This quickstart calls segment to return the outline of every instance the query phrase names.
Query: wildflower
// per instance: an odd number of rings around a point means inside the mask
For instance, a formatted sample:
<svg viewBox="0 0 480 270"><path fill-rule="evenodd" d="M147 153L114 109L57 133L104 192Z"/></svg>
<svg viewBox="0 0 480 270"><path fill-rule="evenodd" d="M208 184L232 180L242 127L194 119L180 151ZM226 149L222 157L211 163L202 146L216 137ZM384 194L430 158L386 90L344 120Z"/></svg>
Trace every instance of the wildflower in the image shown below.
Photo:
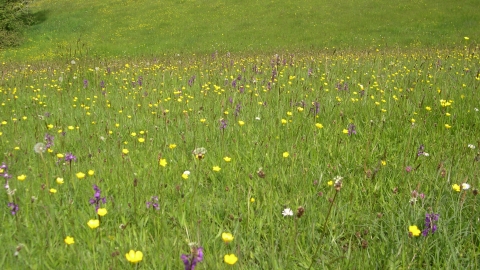
<svg viewBox="0 0 480 270"><path fill-rule="evenodd" d="M421 232L418 228L417 226L413 225L414 226L409 226L409 234L411 234L413 236L419 236Z"/></svg>
<svg viewBox="0 0 480 270"><path fill-rule="evenodd" d="M182 254L181 257L185 267L185 270L194 270L195 266L200 262L203 261L204 256L203 251L203 247L191 247L191 253L190 255Z"/></svg>
<svg viewBox="0 0 480 270"><path fill-rule="evenodd" d="M342 184L343 180L343 177L339 176L336 176L334 179L334 186L337 191L341 191L339 190L342 188L343 182Z"/></svg>
<svg viewBox="0 0 480 270"><path fill-rule="evenodd" d="M226 120L222 118L221 120L220 118L220 130L224 130L227 126L227 122Z"/></svg>
<svg viewBox="0 0 480 270"><path fill-rule="evenodd" d="M343 128L342 133L347 134L350 132L346 129L344 129Z"/></svg>
<svg viewBox="0 0 480 270"><path fill-rule="evenodd" d="M73 161L77 161L77 157L75 156L71 153L66 153L65 156L65 162L69 162L71 163Z"/></svg>
<svg viewBox="0 0 480 270"><path fill-rule="evenodd" d="M285 119L281 119L281 124L287 124L287 120Z"/></svg>
<svg viewBox="0 0 480 270"><path fill-rule="evenodd" d="M99 227L100 223L98 219L92 220L94 219L92 219L88 221L87 224L91 229L95 229L95 228Z"/></svg>
<svg viewBox="0 0 480 270"><path fill-rule="evenodd" d="M53 144L54 136L51 135L47 133L44 138L46 142L46 147L45 145L46 149L52 148L50 147L54 145Z"/></svg>
<svg viewBox="0 0 480 270"><path fill-rule="evenodd" d="M225 162L230 162L231 160L231 158L227 156L223 158Z"/></svg>
<svg viewBox="0 0 480 270"><path fill-rule="evenodd" d="M169 144L169 148L172 149L176 148L177 145L175 144Z"/></svg>
<svg viewBox="0 0 480 270"><path fill-rule="evenodd" d="M231 233L227 233L226 232L222 233L222 239L225 243L229 243L234 240L234 238L232 234Z"/></svg>
<svg viewBox="0 0 480 270"><path fill-rule="evenodd" d="M12 215L15 215L19 210L19 206L16 204L12 202L9 202L7 205L10 209Z"/></svg>
<svg viewBox="0 0 480 270"><path fill-rule="evenodd" d="M159 161L159 165L163 167L166 167L167 163L166 159L160 159Z"/></svg>
<svg viewBox="0 0 480 270"><path fill-rule="evenodd" d="M320 129L324 128L323 127L323 125L319 123L316 123L315 126Z"/></svg>
<svg viewBox="0 0 480 270"><path fill-rule="evenodd" d="M55 156L58 156L56 157L60 159L64 158L64 155L60 153L59 153Z"/></svg>
<svg viewBox="0 0 480 270"><path fill-rule="evenodd" d="M459 192L460 192L461 189L459 185L457 184L453 184L452 187L453 190Z"/></svg>
<svg viewBox="0 0 480 270"><path fill-rule="evenodd" d="M145 139L143 138L138 138L138 141L141 143L145 142Z"/></svg>
<svg viewBox="0 0 480 270"><path fill-rule="evenodd" d="M141 261L142 261L143 257L143 253L140 251L138 251L130 250L128 254L127 252L126 255L125 254L127 261L128 261L135 264Z"/></svg>
<svg viewBox="0 0 480 270"><path fill-rule="evenodd" d="M102 199L101 195L101 191L100 188L96 185L94 183L93 188L95 192L94 195L94 197L89 200L90 205L94 204L95 206L95 211L97 212L100 206L100 204L104 204L106 203L106 199L104 196Z"/></svg>
<svg viewBox="0 0 480 270"><path fill-rule="evenodd" d="M85 177L85 173L81 172L77 172L79 173L76 173L76 177L79 179L81 179Z"/></svg>
<svg viewBox="0 0 480 270"><path fill-rule="evenodd" d="M94 171L92 170L90 170L87 172L89 176L93 176L94 175Z"/></svg>
<svg viewBox="0 0 480 270"><path fill-rule="evenodd" d="M205 148L201 147L199 148L197 148L192 151L194 152L192 152L195 157L196 158L200 160L204 158L204 157L207 152L207 150Z"/></svg>
<svg viewBox="0 0 480 270"><path fill-rule="evenodd" d="M356 126L352 123L350 123L348 127L348 135L357 134L356 130Z"/></svg>
<svg viewBox="0 0 480 270"><path fill-rule="evenodd" d="M146 207L147 209L151 207L152 206L155 210L159 210L160 208L158 202L158 196L152 196L150 201L147 201L146 203Z"/></svg>
<svg viewBox="0 0 480 270"><path fill-rule="evenodd" d="M224 256L224 262L230 265L234 265L238 260L238 258L233 254L228 254Z"/></svg>
<svg viewBox="0 0 480 270"><path fill-rule="evenodd" d="M285 208L282 212L282 214L284 217L289 216L293 216L293 211L289 208Z"/></svg>
<svg viewBox="0 0 480 270"><path fill-rule="evenodd" d="M285 158L289 157L289 153L288 152L284 152L283 155L284 159Z"/></svg>
<svg viewBox="0 0 480 270"><path fill-rule="evenodd" d="M422 143L422 145L420 145L417 151L417 156L422 156L424 153L425 147Z"/></svg>
<svg viewBox="0 0 480 270"><path fill-rule="evenodd" d="M427 106L425 109L428 111L431 111L431 107Z"/></svg>
<svg viewBox="0 0 480 270"><path fill-rule="evenodd" d="M327 184L329 186L333 186L333 181L328 181Z"/></svg>
<svg viewBox="0 0 480 270"><path fill-rule="evenodd" d="M213 169L213 171L217 172L221 170L222 169L218 166L214 166Z"/></svg>
<svg viewBox="0 0 480 270"><path fill-rule="evenodd" d="M305 208L303 206L299 206L297 209L297 213L296 214L297 218L301 218L305 212Z"/></svg>
<svg viewBox="0 0 480 270"><path fill-rule="evenodd" d="M408 173L412 171L412 167L411 166L407 166L405 169L406 172Z"/></svg>
<svg viewBox="0 0 480 270"><path fill-rule="evenodd" d="M466 190L470 189L471 185L467 183L462 183L461 186L462 190Z"/></svg>
<svg viewBox="0 0 480 270"><path fill-rule="evenodd" d="M68 245L74 244L75 242L73 237L67 236L64 240L64 242Z"/></svg>
<svg viewBox="0 0 480 270"><path fill-rule="evenodd" d="M44 143L37 143L36 145L35 143L34 150L35 152L40 154L45 152L46 151L46 147Z"/></svg>
<svg viewBox="0 0 480 270"><path fill-rule="evenodd" d="M97 210L97 214L100 216L104 216L108 213L107 212L106 208L100 208Z"/></svg>
<svg viewBox="0 0 480 270"><path fill-rule="evenodd" d="M64 183L64 179L60 177L57 177L56 180L57 184L63 184Z"/></svg>
<svg viewBox="0 0 480 270"><path fill-rule="evenodd" d="M122 153L125 155L127 155L129 152L129 150L127 149L122 149Z"/></svg>
<svg viewBox="0 0 480 270"><path fill-rule="evenodd" d="M250 198L250 202L253 203L255 202L255 198L251 197L253 198Z"/></svg>
<svg viewBox="0 0 480 270"><path fill-rule="evenodd" d="M48 191L53 194L57 193L57 190L53 188L52 188Z"/></svg>
<svg viewBox="0 0 480 270"><path fill-rule="evenodd" d="M445 124L445 128L449 129L450 128L452 127L448 124Z"/></svg>
<svg viewBox="0 0 480 270"><path fill-rule="evenodd" d="M475 149L475 145L471 144L468 144L468 148L473 149Z"/></svg>
<svg viewBox="0 0 480 270"><path fill-rule="evenodd" d="M381 160L381 162L382 166L386 166L386 164L387 164L385 160Z"/></svg>
<svg viewBox="0 0 480 270"><path fill-rule="evenodd" d="M437 225L433 223L435 223L437 220L438 222L439 214L430 213L432 214L427 213L426 215L425 222L425 228L422 232L422 235L426 237L430 231L433 234L437 229Z"/></svg>
<svg viewBox="0 0 480 270"><path fill-rule="evenodd" d="M26 175L22 174L22 175L17 176L17 180L22 181L24 181L26 179Z"/></svg>
<svg viewBox="0 0 480 270"><path fill-rule="evenodd" d="M190 171L186 170L188 171L184 171L182 175L182 178L186 180L186 178L187 180L190 174Z"/></svg>

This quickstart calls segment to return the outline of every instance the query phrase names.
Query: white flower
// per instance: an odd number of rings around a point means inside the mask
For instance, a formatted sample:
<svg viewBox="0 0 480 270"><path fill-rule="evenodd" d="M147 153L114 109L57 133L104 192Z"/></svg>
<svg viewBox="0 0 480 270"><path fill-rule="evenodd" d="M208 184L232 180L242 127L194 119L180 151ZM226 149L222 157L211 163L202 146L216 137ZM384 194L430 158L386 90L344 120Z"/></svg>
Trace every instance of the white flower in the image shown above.
<svg viewBox="0 0 480 270"><path fill-rule="evenodd" d="M261 120L259 116L258 116L254 118L256 119L254 120Z"/></svg>
<svg viewBox="0 0 480 270"><path fill-rule="evenodd" d="M282 212L282 214L284 217L287 216L293 216L293 211L289 208L285 208Z"/></svg>
<svg viewBox="0 0 480 270"><path fill-rule="evenodd" d="M473 149L475 149L475 145L471 144L468 144L468 148Z"/></svg>
<svg viewBox="0 0 480 270"><path fill-rule="evenodd" d="M37 143L36 145L35 143L34 150L37 153L44 153L46 151L46 147L44 143Z"/></svg>
<svg viewBox="0 0 480 270"><path fill-rule="evenodd" d="M427 157L429 156L429 153L425 152L422 154Z"/></svg>
<svg viewBox="0 0 480 270"><path fill-rule="evenodd" d="M474 108L474 109L477 113L479 110L478 108Z"/></svg>
<svg viewBox="0 0 480 270"><path fill-rule="evenodd" d="M190 175L190 171L186 170L188 171L184 171L183 174L188 175Z"/></svg>
<svg viewBox="0 0 480 270"><path fill-rule="evenodd" d="M74 65L76 64L75 60L71 60L71 64Z"/></svg>
<svg viewBox="0 0 480 270"><path fill-rule="evenodd" d="M472 186L467 183L462 183L461 186L463 190L467 190Z"/></svg>

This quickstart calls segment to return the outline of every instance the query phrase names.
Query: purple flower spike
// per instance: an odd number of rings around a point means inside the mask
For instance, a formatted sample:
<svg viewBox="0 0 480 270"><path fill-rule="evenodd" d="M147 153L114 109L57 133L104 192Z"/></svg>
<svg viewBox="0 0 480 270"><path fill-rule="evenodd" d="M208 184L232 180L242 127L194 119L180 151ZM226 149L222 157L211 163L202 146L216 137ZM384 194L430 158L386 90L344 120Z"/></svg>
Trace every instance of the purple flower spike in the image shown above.
<svg viewBox="0 0 480 270"><path fill-rule="evenodd" d="M422 235L426 237L427 236L429 232L434 233L437 231L437 225L435 224L438 220L439 218L439 214L431 213L432 214L427 213L425 219L425 228L422 232Z"/></svg>
<svg viewBox="0 0 480 270"><path fill-rule="evenodd" d="M66 153L65 156L65 161L68 162L77 161L77 157L75 156L71 153Z"/></svg>
<svg viewBox="0 0 480 270"><path fill-rule="evenodd" d="M19 206L16 204L11 202L9 203L8 204L8 208L9 206L12 215L15 215L19 210Z"/></svg>
<svg viewBox="0 0 480 270"><path fill-rule="evenodd" d="M203 247L195 247L191 248L191 253L190 255L182 254L181 257L185 267L185 270L194 270L196 265L200 262L202 262L204 258Z"/></svg>

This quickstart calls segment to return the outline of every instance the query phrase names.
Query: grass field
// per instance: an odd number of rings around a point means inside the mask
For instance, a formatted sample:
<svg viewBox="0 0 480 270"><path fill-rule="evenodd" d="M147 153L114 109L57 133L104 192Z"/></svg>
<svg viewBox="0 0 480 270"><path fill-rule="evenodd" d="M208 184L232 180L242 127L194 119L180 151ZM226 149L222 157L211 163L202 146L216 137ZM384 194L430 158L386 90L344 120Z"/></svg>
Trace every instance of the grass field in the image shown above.
<svg viewBox="0 0 480 270"><path fill-rule="evenodd" d="M401 269L479 269L480 221L476 205L479 184L480 67L474 1L455 2L403 1L386 4L382 1L340 1L338 5L321 2L322 9L307 8L309 1L260 2L168 1L154 9L155 1L56 2L39 0L34 6L43 20L29 31L29 41L21 47L4 51L0 87L0 176L4 181L0 262L0 269ZM325 35L303 29L318 25Z"/></svg>
<svg viewBox="0 0 480 270"><path fill-rule="evenodd" d="M463 37L468 35L475 43L480 35L478 4L476 0L448 0L440 1L428 0L418 1L408 0L394 1L366 0L314 1L310 0L260 1L253 0L239 1L160 1L149 0L139 1L119 0L97 1L84 0L76 1L56 1L40 0L33 3L32 10L36 15L38 23L28 31L26 43L21 47L3 52L2 58L14 60L41 60L91 56L102 57L143 57L178 54L185 55L219 52L276 53L280 50L298 51L315 50L334 47L338 49L417 48L439 47L445 49L463 44Z"/></svg>

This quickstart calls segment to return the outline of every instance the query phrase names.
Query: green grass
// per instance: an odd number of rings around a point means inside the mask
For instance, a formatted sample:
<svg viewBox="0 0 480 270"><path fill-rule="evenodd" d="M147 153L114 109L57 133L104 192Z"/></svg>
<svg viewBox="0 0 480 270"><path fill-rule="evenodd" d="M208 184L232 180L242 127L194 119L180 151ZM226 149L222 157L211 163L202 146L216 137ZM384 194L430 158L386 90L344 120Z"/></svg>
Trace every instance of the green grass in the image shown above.
<svg viewBox="0 0 480 270"><path fill-rule="evenodd" d="M479 223L476 205L479 184L480 139L478 133L480 121L478 22L475 1L402 1L398 2L366 1L315 2L318 8L311 8L313 1L280 2L248 1L229 3L206 1L138 1L71 2L37 1L33 7L39 22L27 32L29 41L20 47L2 52L0 91L0 163L7 167L0 172L0 179L9 183L0 196L3 205L0 256L0 269L183 269L181 255L203 246L205 256L195 269L319 269L479 269ZM426 229L425 214L438 213L437 232L426 237L409 235L409 226ZM98 186L107 203L98 205L109 212L100 218L90 201L94 196L93 184ZM125 256L130 250L141 251L144 256L138 264L132 265ZM54 137L52 146L41 154L34 151L36 143L46 143L46 135ZM234 254L239 260L232 266L223 262L226 254ZM208 151L201 160L192 152L202 146ZM223 232L232 233L234 240L228 244L221 241ZM87 222L98 219L100 226L91 230ZM77 161L65 161L66 153L74 153ZM468 183L471 188L457 191L454 187ZM342 186L333 183L337 176L343 177ZM293 216L281 215L286 208L292 209ZM74 237L75 244L64 243L67 236ZM18 205L18 212L11 214L12 204ZM146 206L158 202L159 210ZM422 145L426 154L417 155ZM181 176L189 170L188 180Z"/></svg>
<svg viewBox="0 0 480 270"><path fill-rule="evenodd" d="M169 58L159 61L153 58L136 61L111 60L103 62L79 59L73 64L61 61L26 65L2 65L0 145L14 195L0 195L3 202L0 269L42 269L53 268L86 269L129 268L125 255L130 249L143 251L144 257L137 267L144 269L178 269L184 267L179 256L190 251L189 242L204 247L205 258L196 269L230 269L223 261L224 255L232 253L239 257L233 269L306 269L313 262L312 269L393 268L478 269L479 226L476 207L478 182L479 71L478 48L471 46L460 50L419 50L414 53L391 53L383 51L361 54L332 52L246 57L219 55L212 57ZM100 218L100 228L89 229L87 222L98 217L88 200L94 196L93 183L99 186L108 214ZM425 213L439 213L438 230L427 237L408 235L409 225L424 230ZM37 142L45 142L45 133L55 137L51 152L37 154L32 149ZM305 209L303 217L282 217L282 210L290 207L295 215L299 206ZM339 194L329 183L338 175L345 177ZM204 146L208 151L202 160L197 160L191 151ZM160 210L145 207L152 196L158 196ZM223 232L233 233L234 241L225 245L220 237ZM75 154L78 160L70 164L56 155ZM7 205L10 201L20 206L19 212L12 216ZM472 188L456 192L451 185L469 183ZM94 170L94 175L78 180L76 173ZM416 156L421 144L430 156ZM343 133L353 122L357 134ZM67 235L75 238L73 246L63 243ZM412 203L414 190L425 196ZM220 119L227 120L227 128L220 130ZM181 177L185 170L192 172L187 180ZM63 178L65 184L55 183L57 176ZM158 165L163 158L167 163L165 167ZM214 165L222 169L215 173Z"/></svg>
<svg viewBox="0 0 480 270"><path fill-rule="evenodd" d="M92 1L53 1L42 0L32 3L32 10L36 15L38 23L26 33L27 42L20 47L2 52L2 57L7 60L21 60L26 61L90 56L109 57L145 57L178 54L209 54L216 52L276 53L281 50L301 51L336 47L340 49L395 48L429 47L448 48L464 45L463 38L468 35L473 43L480 34L479 11L475 0L458 2L454 0L440 1L429 0L419 1L389 1L369 0L361 1L345 0L333 2L304 0L298 1L197 1L128 1L124 0Z"/></svg>

